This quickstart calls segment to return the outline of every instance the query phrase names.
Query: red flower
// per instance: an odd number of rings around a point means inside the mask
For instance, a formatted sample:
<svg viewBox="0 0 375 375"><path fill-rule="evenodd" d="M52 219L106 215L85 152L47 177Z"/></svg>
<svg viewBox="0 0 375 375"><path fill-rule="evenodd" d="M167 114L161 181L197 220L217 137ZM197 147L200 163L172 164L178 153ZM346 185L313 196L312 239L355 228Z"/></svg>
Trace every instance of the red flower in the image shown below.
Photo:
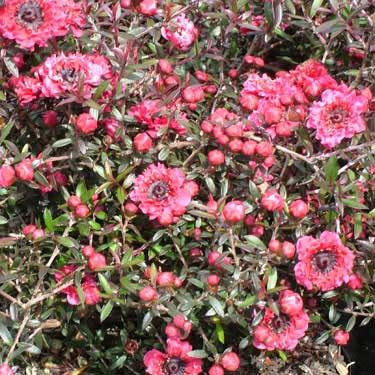
<svg viewBox="0 0 375 375"><path fill-rule="evenodd" d="M169 338L167 341L167 353L163 353L155 349L153 349L145 354L144 359L144 363L146 367L146 372L151 375L198 375L202 373L202 360L198 358L192 358L187 354L192 351L192 347L188 342L173 338Z"/></svg>
<svg viewBox="0 0 375 375"><path fill-rule="evenodd" d="M70 53L66 55L62 53L50 56L41 64L31 70L35 77L21 76L12 81L21 104L27 103L39 97L50 98L58 98L68 94L72 94L86 99L90 99L97 86L101 84L103 80L112 78L112 71L109 61L103 56L96 53L90 54Z"/></svg>
<svg viewBox="0 0 375 375"><path fill-rule="evenodd" d="M0 8L0 35L6 38L15 40L23 48L29 49L33 52L35 44L41 47L47 46L47 42L51 37L65 36L71 28L75 37L80 37L82 34L82 28L86 23L81 4L72 0L61 0L57 1L51 0L6 0L5 6Z"/></svg>
<svg viewBox="0 0 375 375"><path fill-rule="evenodd" d="M83 291L85 302L88 305L92 305L98 303L100 299L100 292L94 279L92 275L85 275L82 282L81 287ZM78 305L80 302L79 296L77 290L74 286L69 286L61 291L67 295L67 300L70 305ZM64 265L60 270L55 273L55 280L58 282L63 281L64 277L70 274L75 271L77 267L74 265Z"/></svg>
<svg viewBox="0 0 375 375"><path fill-rule="evenodd" d="M288 313L283 312L278 315L270 308L266 308L265 314L262 322L255 328L253 344L259 349L273 350L277 349L286 350L292 350L297 346L299 339L304 336L309 324L309 315L302 309L300 300L293 309L287 309L285 297L287 296L285 291L280 295L279 302L283 310L281 311L287 311Z"/></svg>
<svg viewBox="0 0 375 375"><path fill-rule="evenodd" d="M167 168L163 165L159 163L158 165L151 165L139 176L134 181L134 188L130 194L130 198L136 202L140 202L139 207L143 213L148 214L151 220L157 219L161 225L168 225L172 223L176 223L181 215L183 215L192 198L189 189L183 188L186 182L184 172L177 168Z"/></svg>
<svg viewBox="0 0 375 375"><path fill-rule="evenodd" d="M176 49L184 51L188 50L195 40L199 35L199 30L195 27L193 22L187 19L185 14L181 14L170 22L171 23L170 27L162 27L161 32L162 36L167 40L171 42Z"/></svg>
<svg viewBox="0 0 375 375"><path fill-rule="evenodd" d="M315 287L320 290L325 291L334 289L349 281L353 266L353 262L355 257L351 250L343 245L338 235L333 232L326 231L321 234L320 239L316 239L311 236L304 236L297 241L298 262L294 269L296 279L298 283L311 290Z"/></svg>
<svg viewBox="0 0 375 375"><path fill-rule="evenodd" d="M349 89L344 83L334 90L330 89L323 92L321 100L314 102L310 109L309 117L306 127L316 129L316 137L325 147L332 148L341 142L345 138L352 138L355 134L360 133L366 130L366 126L363 114L367 112L368 108L368 99L362 95L357 95L355 91Z"/></svg>

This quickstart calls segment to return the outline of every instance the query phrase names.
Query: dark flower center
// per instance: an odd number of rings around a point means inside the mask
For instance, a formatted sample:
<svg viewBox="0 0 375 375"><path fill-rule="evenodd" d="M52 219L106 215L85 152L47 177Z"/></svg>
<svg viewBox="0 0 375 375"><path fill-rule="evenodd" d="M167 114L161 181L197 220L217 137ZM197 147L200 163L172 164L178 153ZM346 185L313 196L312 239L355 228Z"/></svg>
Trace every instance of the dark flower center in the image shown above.
<svg viewBox="0 0 375 375"><path fill-rule="evenodd" d="M336 107L336 108L329 112L329 118L331 123L336 124L342 123L345 119L346 117L346 113L344 109L339 107Z"/></svg>
<svg viewBox="0 0 375 375"><path fill-rule="evenodd" d="M162 180L158 180L153 183L150 186L148 190L148 197L154 200L159 201L165 200L168 196L170 191L169 185L166 181Z"/></svg>
<svg viewBox="0 0 375 375"><path fill-rule="evenodd" d="M274 333L279 334L283 332L290 324L290 321L287 315L283 314L278 315L280 316L275 316L271 322L271 328Z"/></svg>
<svg viewBox="0 0 375 375"><path fill-rule="evenodd" d="M313 267L316 271L324 274L330 272L335 266L337 262L337 255L333 251L327 250L326 251L322 251L315 254L312 259L312 263Z"/></svg>
<svg viewBox="0 0 375 375"><path fill-rule="evenodd" d="M60 73L62 78L66 81L70 83L74 82L77 76L77 71L74 69L61 69Z"/></svg>
<svg viewBox="0 0 375 375"><path fill-rule="evenodd" d="M164 368L166 375L184 375L186 367L187 367L185 361L178 357L172 357L165 363Z"/></svg>
<svg viewBox="0 0 375 375"><path fill-rule="evenodd" d="M26 1L21 4L18 10L16 17L18 24L32 30L36 30L43 21L43 15L41 7L37 1Z"/></svg>

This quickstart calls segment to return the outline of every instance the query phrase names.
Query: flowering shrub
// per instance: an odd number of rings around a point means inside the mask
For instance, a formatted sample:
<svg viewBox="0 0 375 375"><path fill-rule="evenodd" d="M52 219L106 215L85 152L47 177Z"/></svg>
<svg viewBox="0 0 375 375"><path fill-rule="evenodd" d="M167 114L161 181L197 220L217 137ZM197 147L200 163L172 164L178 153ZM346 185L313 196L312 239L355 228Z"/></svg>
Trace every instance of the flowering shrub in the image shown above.
<svg viewBox="0 0 375 375"><path fill-rule="evenodd" d="M329 344L346 345L356 324L367 325L375 315L373 276L375 243L373 110L373 33L375 9L371 2L285 1L168 1L148 0L96 1L0 0L0 209L0 340L0 374L125 374L177 375L272 374L271 365L281 360L280 373L297 373L314 358L323 358ZM331 366L343 365L341 357L335 357Z"/></svg>

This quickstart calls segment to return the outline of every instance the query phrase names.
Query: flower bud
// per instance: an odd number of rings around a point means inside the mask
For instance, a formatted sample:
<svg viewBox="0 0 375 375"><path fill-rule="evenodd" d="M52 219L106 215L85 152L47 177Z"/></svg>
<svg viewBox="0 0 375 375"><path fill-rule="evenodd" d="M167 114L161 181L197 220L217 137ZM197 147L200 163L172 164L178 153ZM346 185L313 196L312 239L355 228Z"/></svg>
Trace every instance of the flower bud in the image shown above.
<svg viewBox="0 0 375 375"><path fill-rule="evenodd" d="M350 334L347 332L343 330L339 330L335 332L334 337L335 341L337 345L346 345L348 342L350 338Z"/></svg>
<svg viewBox="0 0 375 375"><path fill-rule="evenodd" d="M288 241L284 241L282 245L282 252L285 257L289 259L293 258L295 255L295 253L296 249L294 244Z"/></svg>
<svg viewBox="0 0 375 375"><path fill-rule="evenodd" d="M23 235L28 236L32 234L37 228L35 225L30 224L30 225L25 226L22 231Z"/></svg>
<svg viewBox="0 0 375 375"><path fill-rule="evenodd" d="M208 374L211 375L224 375L224 369L219 365L213 365L209 370Z"/></svg>
<svg viewBox="0 0 375 375"><path fill-rule="evenodd" d="M269 124L272 124L277 123L281 120L283 112L281 108L279 107L270 105L270 106L267 107L264 114L265 122Z"/></svg>
<svg viewBox="0 0 375 375"><path fill-rule="evenodd" d="M153 144L151 137L145 132L144 133L140 133L136 135L133 141L134 148L139 152L143 152L142 153L146 152L152 148Z"/></svg>
<svg viewBox="0 0 375 375"><path fill-rule="evenodd" d="M245 109L249 111L252 111L258 108L259 101L257 96L250 94L243 94L239 97L239 101L242 106Z"/></svg>
<svg viewBox="0 0 375 375"><path fill-rule="evenodd" d="M81 205L76 206L74 212L76 216L80 218L84 218L88 216L90 212L90 210L88 206L84 204L79 204Z"/></svg>
<svg viewBox="0 0 375 375"><path fill-rule="evenodd" d="M234 139L233 139L228 143L228 147L230 151L236 153L241 151L242 149L243 143L240 139L236 138Z"/></svg>
<svg viewBox="0 0 375 375"><path fill-rule="evenodd" d="M222 214L226 222L234 223L239 222L243 220L245 216L245 206L243 202L238 200L234 200L234 201L229 202L224 206Z"/></svg>
<svg viewBox="0 0 375 375"><path fill-rule="evenodd" d="M98 125L97 121L91 114L87 113L81 113L76 120L75 125L78 131L79 131L86 134L94 131L97 129Z"/></svg>
<svg viewBox="0 0 375 375"><path fill-rule="evenodd" d="M264 157L266 157L272 155L274 151L273 148L272 144L269 142L264 141L257 144L256 149L256 153Z"/></svg>
<svg viewBox="0 0 375 375"><path fill-rule="evenodd" d="M215 166L223 164L225 161L225 156L223 152L219 150L216 149L211 151L208 154L208 161L211 165L215 165Z"/></svg>
<svg viewBox="0 0 375 375"><path fill-rule="evenodd" d="M14 375L14 374L11 367L10 366L6 364L2 364L1 366L0 364L0 375Z"/></svg>
<svg viewBox="0 0 375 375"><path fill-rule="evenodd" d="M273 239L272 238L269 242L268 247L270 251L276 253L280 252L282 248L282 244L279 240Z"/></svg>
<svg viewBox="0 0 375 375"><path fill-rule="evenodd" d="M96 270L97 268L101 268L107 266L107 264L106 259L104 255L100 253L95 252L89 257L88 261L88 265L91 270Z"/></svg>
<svg viewBox="0 0 375 375"><path fill-rule="evenodd" d="M217 286L220 282L221 278L218 275L214 274L210 274L207 278L207 282L209 286Z"/></svg>
<svg viewBox="0 0 375 375"><path fill-rule="evenodd" d="M203 71L199 70L194 73L196 74L194 74L197 80L204 83L205 81L206 83L209 79L208 75Z"/></svg>
<svg viewBox="0 0 375 375"><path fill-rule="evenodd" d="M158 63L158 66L161 72L167 74L172 74L173 72L173 68L171 64L166 60L164 59L160 59Z"/></svg>
<svg viewBox="0 0 375 375"><path fill-rule="evenodd" d="M58 116L56 111L52 110L49 110L43 113L43 121L45 125L49 128L53 128L57 126L58 124Z"/></svg>
<svg viewBox="0 0 375 375"><path fill-rule="evenodd" d="M45 234L44 230L39 228L37 229L35 229L32 233L32 239L35 240L44 236Z"/></svg>
<svg viewBox="0 0 375 375"><path fill-rule="evenodd" d="M275 190L270 190L263 194L263 195L261 199L261 203L264 208L269 211L282 211L284 207L284 200L280 194Z"/></svg>
<svg viewBox="0 0 375 375"><path fill-rule="evenodd" d="M174 276L172 272L162 272L157 275L156 281L159 286L164 287L172 285L174 281Z"/></svg>
<svg viewBox="0 0 375 375"><path fill-rule="evenodd" d="M247 156L252 156L255 154L256 150L257 142L250 140L248 141L243 142L242 149L242 153Z"/></svg>
<svg viewBox="0 0 375 375"><path fill-rule="evenodd" d="M188 103L196 103L204 99L204 91L201 85L196 85L194 86L190 86L184 89L182 93L182 98Z"/></svg>
<svg viewBox="0 0 375 375"><path fill-rule="evenodd" d="M82 252L84 256L88 258L90 257L96 253L96 251L92 246L88 245L82 248Z"/></svg>
<svg viewBox="0 0 375 375"><path fill-rule="evenodd" d="M181 337L181 333L180 329L178 329L175 325L171 324L167 324L166 329L165 327L165 332L166 336L174 338L179 338Z"/></svg>
<svg viewBox="0 0 375 375"><path fill-rule="evenodd" d="M356 274L352 274L349 276L349 280L347 284L349 288L354 289L352 290L362 289L363 285L363 281L360 275Z"/></svg>
<svg viewBox="0 0 375 375"><path fill-rule="evenodd" d="M223 355L221 359L221 364L224 368L225 369L229 371L235 371L239 368L240 364L240 360L237 354L233 352L228 352Z"/></svg>
<svg viewBox="0 0 375 375"><path fill-rule="evenodd" d="M146 287L144 287L139 293L139 298L144 301L151 301L159 297L157 291L153 288L149 286Z"/></svg>
<svg viewBox="0 0 375 375"><path fill-rule="evenodd" d="M15 180L15 171L13 167L9 165L4 165L0 167L0 187L6 188L12 185Z"/></svg>
<svg viewBox="0 0 375 375"><path fill-rule="evenodd" d="M282 312L290 316L293 316L299 313L303 308L303 301L300 295L290 290L285 290L280 293L279 301L281 309Z"/></svg>
<svg viewBox="0 0 375 375"><path fill-rule="evenodd" d="M308 213L309 209L308 205L302 200L295 200L290 204L289 209L290 213L296 218L301 219L305 217Z"/></svg>
<svg viewBox="0 0 375 375"><path fill-rule="evenodd" d="M79 197L75 195L71 195L73 196L70 196L67 203L70 208L74 208L82 204L82 199Z"/></svg>
<svg viewBox="0 0 375 375"><path fill-rule="evenodd" d="M228 74L230 78L234 79L235 78L238 76L238 70L236 69L230 69Z"/></svg>

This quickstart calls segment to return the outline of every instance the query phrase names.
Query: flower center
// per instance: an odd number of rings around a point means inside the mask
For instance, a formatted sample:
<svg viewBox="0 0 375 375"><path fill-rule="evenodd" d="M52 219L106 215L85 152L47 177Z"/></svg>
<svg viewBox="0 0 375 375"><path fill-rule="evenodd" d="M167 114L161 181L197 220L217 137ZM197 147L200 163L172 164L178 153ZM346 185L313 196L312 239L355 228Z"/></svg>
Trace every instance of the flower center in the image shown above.
<svg viewBox="0 0 375 375"><path fill-rule="evenodd" d="M312 259L312 263L313 267L316 271L324 274L330 272L335 266L337 262L337 255L333 251L327 250L326 251L322 251L315 254Z"/></svg>
<svg viewBox="0 0 375 375"><path fill-rule="evenodd" d="M74 69L61 69L60 73L62 78L66 81L70 83L74 82L77 76L77 71Z"/></svg>
<svg viewBox="0 0 375 375"><path fill-rule="evenodd" d="M159 201L165 200L168 196L170 191L169 185L166 181L162 180L158 180L153 183L150 186L148 190L148 197L154 200Z"/></svg>
<svg viewBox="0 0 375 375"><path fill-rule="evenodd" d="M275 316L271 322L271 328L274 333L279 334L283 332L288 326L289 328L290 322L288 316L284 314L280 314L279 316Z"/></svg>
<svg viewBox="0 0 375 375"><path fill-rule="evenodd" d="M333 124L337 124L341 123L345 120L346 116L346 113L344 109L339 107L337 107L332 110L332 111L329 112L329 118L331 123Z"/></svg>
<svg viewBox="0 0 375 375"><path fill-rule="evenodd" d="M41 7L37 1L27 1L22 3L18 10L16 17L18 24L32 30L36 30L43 21L43 15Z"/></svg>
<svg viewBox="0 0 375 375"><path fill-rule="evenodd" d="M166 375L184 375L186 367L186 364L181 358L177 357L172 357L165 363L164 368Z"/></svg>

